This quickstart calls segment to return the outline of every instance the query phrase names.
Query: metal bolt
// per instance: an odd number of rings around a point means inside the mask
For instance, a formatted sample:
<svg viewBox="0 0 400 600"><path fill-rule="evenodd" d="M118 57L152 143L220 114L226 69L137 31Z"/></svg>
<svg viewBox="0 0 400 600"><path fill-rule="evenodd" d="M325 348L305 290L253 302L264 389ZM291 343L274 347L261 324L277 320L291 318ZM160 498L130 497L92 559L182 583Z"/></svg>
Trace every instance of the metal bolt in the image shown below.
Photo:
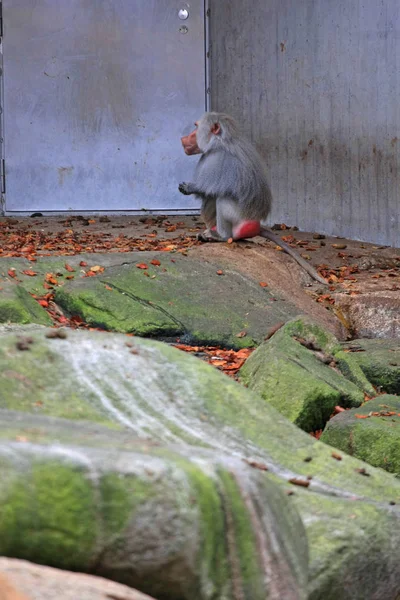
<svg viewBox="0 0 400 600"><path fill-rule="evenodd" d="M178 13L178 15L179 19L184 20L185 20L189 17L189 13L187 9L180 9Z"/></svg>
<svg viewBox="0 0 400 600"><path fill-rule="evenodd" d="M182 26L179 28L179 32L182 34L187 34L189 30L188 31L188 27L184 26Z"/></svg>

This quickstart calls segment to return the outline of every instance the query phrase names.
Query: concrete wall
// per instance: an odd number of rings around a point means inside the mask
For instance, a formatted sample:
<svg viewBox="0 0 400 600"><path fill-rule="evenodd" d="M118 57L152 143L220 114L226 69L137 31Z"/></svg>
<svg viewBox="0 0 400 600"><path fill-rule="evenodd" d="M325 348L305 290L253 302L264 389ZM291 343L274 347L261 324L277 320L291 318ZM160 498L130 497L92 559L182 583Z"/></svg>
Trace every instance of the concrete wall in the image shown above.
<svg viewBox="0 0 400 600"><path fill-rule="evenodd" d="M303 229L366 240L381 244L400 246L399 212L400 80L400 2L396 0L211 0L211 86L212 108L225 111L242 120L245 130L259 146L269 166L274 205L270 221L296 225Z"/></svg>

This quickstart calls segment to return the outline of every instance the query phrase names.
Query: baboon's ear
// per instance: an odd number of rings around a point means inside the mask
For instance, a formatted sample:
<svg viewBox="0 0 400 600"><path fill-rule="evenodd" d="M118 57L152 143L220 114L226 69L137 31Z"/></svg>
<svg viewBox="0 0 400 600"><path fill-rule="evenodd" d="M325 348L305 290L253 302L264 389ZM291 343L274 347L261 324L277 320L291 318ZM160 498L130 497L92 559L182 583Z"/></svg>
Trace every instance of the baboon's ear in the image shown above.
<svg viewBox="0 0 400 600"><path fill-rule="evenodd" d="M221 131L221 128L219 123L214 123L211 128L211 133L213 133L215 135L219 135Z"/></svg>

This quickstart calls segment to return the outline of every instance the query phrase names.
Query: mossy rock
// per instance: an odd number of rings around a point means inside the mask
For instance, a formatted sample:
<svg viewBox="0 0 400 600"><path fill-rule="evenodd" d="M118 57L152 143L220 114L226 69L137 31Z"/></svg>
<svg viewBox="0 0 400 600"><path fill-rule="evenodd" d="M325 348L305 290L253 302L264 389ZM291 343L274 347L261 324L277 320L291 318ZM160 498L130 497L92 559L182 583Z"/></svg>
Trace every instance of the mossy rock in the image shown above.
<svg viewBox="0 0 400 600"><path fill-rule="evenodd" d="M334 354L340 350L340 346L335 337L306 318L299 318L289 322L274 334L272 338L261 345L248 359L240 371L240 378L243 383L260 395L286 417L305 431L313 431L323 428L332 413L336 405L347 407L359 406L364 401L364 394L356 385L347 379L334 367L326 363L334 363Z"/></svg>
<svg viewBox="0 0 400 600"><path fill-rule="evenodd" d="M2 280L0 283L0 323L13 323L24 324L35 323L45 325L51 325L52 321L48 314L24 287L13 281Z"/></svg>
<svg viewBox="0 0 400 600"><path fill-rule="evenodd" d="M225 600L275 597L320 600L368 600L380 597L395 600L400 578L400 564L393 548L400 546L400 482L392 475L344 454L341 461L335 460L333 449L298 429L258 395L246 389L203 362L162 343L103 332L68 331L66 338L48 338L55 329L29 330L29 350L18 350L22 332L3 333L0 337L0 466L1 526L0 553L101 574L133 586L162 600ZM307 544L309 553L307 593L304 588L307 575ZM65 397L57 390L61 380Z"/></svg>
<svg viewBox="0 0 400 600"><path fill-rule="evenodd" d="M168 340L179 337L184 343L216 344L237 348L253 346L259 344L268 329L280 321L286 321L298 314L298 310L289 302L281 300L249 278L231 270L218 274L218 266L179 255L172 255L160 252L142 252L122 265L107 268L98 277L87 277L76 279L57 289L55 300L68 314L80 316L85 322L97 327L118 332L132 332L136 335ZM141 269L136 265L146 265L148 269Z"/></svg>
<svg viewBox="0 0 400 600"><path fill-rule="evenodd" d="M343 344L343 349L334 355L343 374L355 383L360 386L370 395L374 396L376 392L373 387L374 385L377 390L390 394L400 394L400 344L398 340L366 339L361 339Z"/></svg>
<svg viewBox="0 0 400 600"><path fill-rule="evenodd" d="M400 397L388 395L381 395L367 402L362 406L356 409L349 410L339 414L329 421L322 435L321 440L351 455L361 459L370 464L400 476Z"/></svg>

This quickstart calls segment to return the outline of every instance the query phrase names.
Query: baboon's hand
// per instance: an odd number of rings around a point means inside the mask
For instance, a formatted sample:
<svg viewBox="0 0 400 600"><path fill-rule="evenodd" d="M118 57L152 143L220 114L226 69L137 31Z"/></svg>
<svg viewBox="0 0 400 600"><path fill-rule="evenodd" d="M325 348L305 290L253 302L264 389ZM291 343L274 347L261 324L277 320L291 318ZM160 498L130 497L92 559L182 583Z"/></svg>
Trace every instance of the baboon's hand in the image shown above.
<svg viewBox="0 0 400 600"><path fill-rule="evenodd" d="M185 195L190 195L191 193L189 189L189 184L184 182L180 183L178 188L181 193Z"/></svg>

